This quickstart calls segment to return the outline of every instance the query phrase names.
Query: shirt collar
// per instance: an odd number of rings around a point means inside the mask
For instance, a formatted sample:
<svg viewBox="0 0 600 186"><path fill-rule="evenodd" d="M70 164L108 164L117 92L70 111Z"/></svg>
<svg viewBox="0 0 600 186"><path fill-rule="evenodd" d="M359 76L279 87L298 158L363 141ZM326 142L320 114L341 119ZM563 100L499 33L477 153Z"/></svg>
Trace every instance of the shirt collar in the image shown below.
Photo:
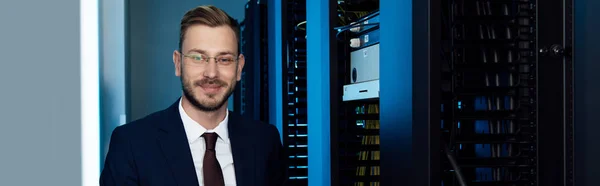
<svg viewBox="0 0 600 186"><path fill-rule="evenodd" d="M187 138L189 143L193 142L199 138L206 132L215 132L225 143L229 143L228 130L228 119L229 111L227 111L224 120L219 123L213 130L208 130L198 123L191 118L185 111L182 106L182 97L179 102L179 111L181 119L183 123Z"/></svg>

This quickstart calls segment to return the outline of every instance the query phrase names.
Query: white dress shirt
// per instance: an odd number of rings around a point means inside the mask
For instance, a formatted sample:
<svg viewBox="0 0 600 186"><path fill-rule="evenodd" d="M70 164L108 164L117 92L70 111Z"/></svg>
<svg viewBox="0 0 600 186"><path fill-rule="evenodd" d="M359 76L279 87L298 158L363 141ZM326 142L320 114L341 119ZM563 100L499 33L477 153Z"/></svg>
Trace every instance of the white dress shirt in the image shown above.
<svg viewBox="0 0 600 186"><path fill-rule="evenodd" d="M210 133L213 132L218 134L218 137L215 148L216 153L216 157L222 169L224 181L226 186L235 186L236 184L234 165L231 147L228 134L228 111L223 121L218 124L217 127L212 130L208 130L190 118L188 114L184 110L181 103L181 99L180 98L179 107L179 111L184 127L189 144L198 180L200 186L204 186L203 177L203 160L206 147L204 138L201 135L206 132Z"/></svg>

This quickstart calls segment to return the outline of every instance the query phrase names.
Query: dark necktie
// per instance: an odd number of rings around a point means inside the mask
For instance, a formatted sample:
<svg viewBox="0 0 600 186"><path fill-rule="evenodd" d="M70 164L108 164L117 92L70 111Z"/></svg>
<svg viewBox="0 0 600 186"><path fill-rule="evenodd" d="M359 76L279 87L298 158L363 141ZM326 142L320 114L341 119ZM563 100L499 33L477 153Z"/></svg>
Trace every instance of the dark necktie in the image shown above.
<svg viewBox="0 0 600 186"><path fill-rule="evenodd" d="M224 186L224 181L222 171L219 163L216 157L215 147L218 136L216 133L204 133L203 136L205 140L206 148L203 161L203 177L205 186Z"/></svg>

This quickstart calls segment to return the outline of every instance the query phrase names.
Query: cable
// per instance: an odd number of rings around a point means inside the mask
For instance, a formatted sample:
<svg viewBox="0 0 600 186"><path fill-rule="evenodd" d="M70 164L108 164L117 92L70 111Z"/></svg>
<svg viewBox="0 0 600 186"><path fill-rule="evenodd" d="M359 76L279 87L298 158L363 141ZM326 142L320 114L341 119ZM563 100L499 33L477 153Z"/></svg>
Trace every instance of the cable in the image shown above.
<svg viewBox="0 0 600 186"><path fill-rule="evenodd" d="M467 183L466 185L465 180L464 176L463 176L459 166L457 165L456 160L454 156L451 152L448 146L445 142L441 143L443 144L444 150L446 155L449 160L450 163L454 170L454 172L458 180L460 186L467 186Z"/></svg>
<svg viewBox="0 0 600 186"><path fill-rule="evenodd" d="M377 11L372 14L362 17L355 21L357 22L361 22L365 20L370 19L375 16L379 15L379 11Z"/></svg>
<svg viewBox="0 0 600 186"><path fill-rule="evenodd" d="M362 17L358 19L353 23L352 23L349 25L342 26L338 27L333 28L337 30L339 29L342 29L346 27L351 27L356 25L359 24L365 20L370 19L375 16L379 15L379 11L375 12L369 15ZM344 10L343 12L345 12Z"/></svg>
<svg viewBox="0 0 600 186"><path fill-rule="evenodd" d="M342 25L345 25L346 24L346 20L344 19L346 14L345 10L344 10L340 4L338 2L338 7L340 11L341 9L341 11L344 16L340 15L338 17L340 20Z"/></svg>
<svg viewBox="0 0 600 186"><path fill-rule="evenodd" d="M354 28L368 26L379 26L379 23L370 23L368 24L350 24L353 26L347 25L349 26L345 26L333 28L338 31L336 35L336 38L339 39L339 34L343 32L351 29Z"/></svg>
<svg viewBox="0 0 600 186"><path fill-rule="evenodd" d="M359 26L364 26L377 25L378 27L379 23L369 23L365 24L361 23L363 21L358 20L357 21L352 23L348 25L338 27L334 27L335 30L345 29L347 28L351 28Z"/></svg>
<svg viewBox="0 0 600 186"><path fill-rule="evenodd" d="M303 21L299 23L295 26L296 31L297 30L306 30L306 28L299 27L302 26L300 25L306 24L307 21Z"/></svg>

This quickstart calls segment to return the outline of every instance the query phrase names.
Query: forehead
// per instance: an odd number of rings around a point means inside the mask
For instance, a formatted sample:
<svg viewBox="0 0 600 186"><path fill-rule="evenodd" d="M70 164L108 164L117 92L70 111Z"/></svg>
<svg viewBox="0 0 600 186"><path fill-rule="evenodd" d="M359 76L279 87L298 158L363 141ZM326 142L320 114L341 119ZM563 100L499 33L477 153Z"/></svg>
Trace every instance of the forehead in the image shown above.
<svg viewBox="0 0 600 186"><path fill-rule="evenodd" d="M206 53L210 55L225 52L230 52L237 53L238 45L237 38L233 30L228 26L222 25L224 26L211 27L204 25L193 25L187 28L185 35L185 38L182 44L182 50L187 53L191 50L199 50L206 51Z"/></svg>

